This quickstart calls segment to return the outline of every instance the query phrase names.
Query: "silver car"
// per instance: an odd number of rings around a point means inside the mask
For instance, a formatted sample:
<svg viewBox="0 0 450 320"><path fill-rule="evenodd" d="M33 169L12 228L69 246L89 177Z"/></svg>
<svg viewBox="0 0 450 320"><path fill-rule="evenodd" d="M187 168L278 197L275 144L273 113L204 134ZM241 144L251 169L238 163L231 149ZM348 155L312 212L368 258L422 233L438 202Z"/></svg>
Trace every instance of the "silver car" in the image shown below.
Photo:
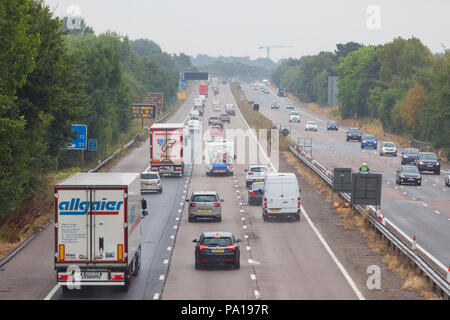
<svg viewBox="0 0 450 320"><path fill-rule="evenodd" d="M161 181L161 178L158 173L152 172L142 172L141 175L141 190L142 192L147 191L156 191L160 193L162 193L163 189Z"/></svg>
<svg viewBox="0 0 450 320"><path fill-rule="evenodd" d="M393 155L395 158L397 155L397 147L396 147L394 142L393 142L387 141L389 142L383 142L380 149L380 156L385 156L383 155L389 154Z"/></svg>
<svg viewBox="0 0 450 320"><path fill-rule="evenodd" d="M450 187L450 169L445 176L445 185L449 187Z"/></svg>
<svg viewBox="0 0 450 320"><path fill-rule="evenodd" d="M189 203L188 216L188 221L191 222L200 218L211 218L216 220L220 223L222 216L221 212L222 210L222 205L223 199L221 199L216 191L197 191L192 193L191 198L185 201Z"/></svg>
<svg viewBox="0 0 450 320"><path fill-rule="evenodd" d="M270 171L268 167L263 165L255 165L248 167L250 168L245 170L246 174L246 188L248 188L255 182L264 182L265 177Z"/></svg>
<svg viewBox="0 0 450 320"><path fill-rule="evenodd" d="M318 131L317 123L314 121L308 121L305 126L305 131Z"/></svg>

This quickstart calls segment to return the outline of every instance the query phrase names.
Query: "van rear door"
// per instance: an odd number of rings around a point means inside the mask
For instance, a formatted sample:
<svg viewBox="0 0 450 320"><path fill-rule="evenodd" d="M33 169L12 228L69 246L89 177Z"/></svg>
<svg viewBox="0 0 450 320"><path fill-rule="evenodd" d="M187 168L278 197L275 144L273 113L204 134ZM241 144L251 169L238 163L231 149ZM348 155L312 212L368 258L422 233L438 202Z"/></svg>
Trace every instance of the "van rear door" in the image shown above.
<svg viewBox="0 0 450 320"><path fill-rule="evenodd" d="M268 210L272 213L278 213L276 212L285 213L293 213L298 210L297 205L299 194L298 187L293 180L283 181L278 179L270 182L267 186L268 196Z"/></svg>

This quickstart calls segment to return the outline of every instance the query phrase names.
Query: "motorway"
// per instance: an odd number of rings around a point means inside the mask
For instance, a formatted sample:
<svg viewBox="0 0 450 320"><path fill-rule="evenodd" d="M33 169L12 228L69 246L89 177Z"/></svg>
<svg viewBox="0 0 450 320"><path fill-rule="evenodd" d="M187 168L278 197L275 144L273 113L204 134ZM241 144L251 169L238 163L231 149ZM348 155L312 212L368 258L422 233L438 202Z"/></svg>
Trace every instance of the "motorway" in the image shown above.
<svg viewBox="0 0 450 320"><path fill-rule="evenodd" d="M418 244L434 256L445 270L450 264L450 189L444 185L444 175L434 175L430 173L422 173L423 179L421 188L417 186L395 185L395 173L400 164L400 157L387 156L381 157L378 150L368 149L360 149L360 142L346 142L345 127L339 127L339 131L326 131L326 123L330 120L325 117L315 114L310 110L286 97L278 97L271 89L269 94L265 94L259 89L255 91L252 85L242 84L241 86L248 99L260 104L260 112L272 121L275 125L292 127L290 136L295 142L300 138L312 138L312 155L314 159L331 171L335 168L351 167L355 173L364 161L372 171L383 174L382 198L381 207L382 213L402 231L412 239L415 234ZM289 123L289 110L284 108L291 103L301 114L301 123ZM317 122L318 128L317 132L304 131L305 124L309 119ZM282 106L279 110L270 108L271 102L280 102ZM443 167L442 173L450 168ZM382 140L379 136L379 146ZM402 154L400 148L398 154Z"/></svg>
<svg viewBox="0 0 450 320"><path fill-rule="evenodd" d="M245 144L247 156L238 155L238 159L245 159L235 165L235 175L228 177L212 177L206 176L200 147L193 150L195 161L193 165L187 164L185 176L181 178L163 178L163 194L142 194L149 204L149 216L142 221L142 265L139 274L131 280L128 293L112 288L89 287L65 293L55 283L53 275L53 256L54 230L51 225L41 233L0 270L0 299L59 299L68 300L89 299L201 300L214 299L221 300L288 299L337 299L341 300L364 299L360 291L364 289L366 279L365 268L356 270L355 265L365 261L367 254L360 256L353 251L352 255L344 257L347 263L341 263L307 215L320 214L321 205L316 202L304 207L300 222L288 221L264 222L261 215L261 206L248 206L244 170L251 164L248 155L252 137L250 133ZM194 245L191 241L205 231L230 231L243 241L241 245L241 267L237 270L223 268L194 270ZM224 200L222 222L188 222L185 200L192 192L199 190L216 190ZM115 165L111 172L141 172L149 166L149 139L144 144L134 150ZM183 122L193 105L193 94L167 122ZM229 124L224 125L226 129L248 129L247 125L238 111ZM219 99L222 105L235 102L228 86L220 86ZM217 99L211 95L208 99L204 119L212 114L211 101ZM257 162L266 164L269 160L263 154L259 154ZM350 275L359 277L359 281L356 285ZM302 195L313 194L313 190L305 190ZM207 121L203 121L203 130L207 132ZM191 153L186 150L185 156ZM349 268L348 273L343 265ZM388 292L392 290L386 285Z"/></svg>

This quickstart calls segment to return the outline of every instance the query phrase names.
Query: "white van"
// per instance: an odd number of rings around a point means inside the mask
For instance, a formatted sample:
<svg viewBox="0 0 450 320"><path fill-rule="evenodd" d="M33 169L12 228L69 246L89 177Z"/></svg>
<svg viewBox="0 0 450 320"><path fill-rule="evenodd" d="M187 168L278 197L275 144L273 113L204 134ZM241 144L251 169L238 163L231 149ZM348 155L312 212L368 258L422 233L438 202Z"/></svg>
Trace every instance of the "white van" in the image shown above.
<svg viewBox="0 0 450 320"><path fill-rule="evenodd" d="M265 222L271 217L289 217L299 221L300 219L300 190L297 179L295 174L291 173L270 173L266 175L264 192L262 204L262 213Z"/></svg>

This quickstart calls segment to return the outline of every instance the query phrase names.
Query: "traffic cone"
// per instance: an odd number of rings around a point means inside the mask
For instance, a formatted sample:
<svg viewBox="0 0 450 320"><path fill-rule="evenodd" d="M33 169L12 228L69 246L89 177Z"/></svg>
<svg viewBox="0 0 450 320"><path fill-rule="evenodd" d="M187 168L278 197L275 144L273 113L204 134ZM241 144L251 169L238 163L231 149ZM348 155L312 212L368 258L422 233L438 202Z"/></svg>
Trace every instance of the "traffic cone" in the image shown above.
<svg viewBox="0 0 450 320"><path fill-rule="evenodd" d="M382 219L381 223L382 221L383 226L386 226L386 223L384 214L381 215L381 221Z"/></svg>
<svg viewBox="0 0 450 320"><path fill-rule="evenodd" d="M376 216L378 221L381 222L382 222L381 212L380 212L381 210L379 205L376 211Z"/></svg>
<svg viewBox="0 0 450 320"><path fill-rule="evenodd" d="M417 253L416 237L414 234L412 245L412 248L413 252Z"/></svg>

